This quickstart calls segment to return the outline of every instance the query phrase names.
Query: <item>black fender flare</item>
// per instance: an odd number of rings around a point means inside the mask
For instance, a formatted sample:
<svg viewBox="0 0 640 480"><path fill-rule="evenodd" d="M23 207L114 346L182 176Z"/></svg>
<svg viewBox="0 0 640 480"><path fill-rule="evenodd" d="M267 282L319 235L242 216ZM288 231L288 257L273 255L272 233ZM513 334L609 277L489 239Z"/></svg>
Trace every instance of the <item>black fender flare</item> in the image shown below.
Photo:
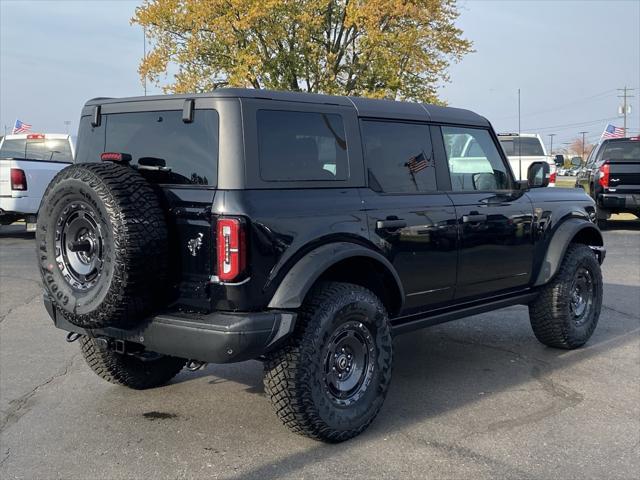
<svg viewBox="0 0 640 480"><path fill-rule="evenodd" d="M287 273L278 287L269 304L268 308L285 309L292 309L299 308L302 304L306 295L318 278L330 267L345 259L356 257L368 257L380 263L394 278L400 294L400 306L404 303L405 296L401 281L397 272L390 262L382 254L358 244L346 242L335 242L320 246L304 255Z"/></svg>
<svg viewBox="0 0 640 480"><path fill-rule="evenodd" d="M571 218L563 222L557 228L550 240L540 267L534 286L544 285L555 276L559 268L568 246L575 237L580 234L587 234L598 240L595 242L589 242L589 246L593 248L597 251L599 261L602 263L605 253L603 238L601 233L597 227L587 220L575 218Z"/></svg>

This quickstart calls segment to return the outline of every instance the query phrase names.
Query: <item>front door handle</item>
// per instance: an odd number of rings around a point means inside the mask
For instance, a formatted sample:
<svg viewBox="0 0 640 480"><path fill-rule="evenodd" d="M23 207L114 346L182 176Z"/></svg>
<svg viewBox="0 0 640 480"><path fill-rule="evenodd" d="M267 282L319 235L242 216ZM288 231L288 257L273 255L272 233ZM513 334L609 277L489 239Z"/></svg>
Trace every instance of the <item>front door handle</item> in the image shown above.
<svg viewBox="0 0 640 480"><path fill-rule="evenodd" d="M376 229L386 229L390 230L403 228L407 226L407 221L400 219L395 219L391 220L378 220L376 224Z"/></svg>
<svg viewBox="0 0 640 480"><path fill-rule="evenodd" d="M483 214L470 214L468 215L463 215L462 219L464 224L465 223L473 223L485 221L487 220L487 215Z"/></svg>

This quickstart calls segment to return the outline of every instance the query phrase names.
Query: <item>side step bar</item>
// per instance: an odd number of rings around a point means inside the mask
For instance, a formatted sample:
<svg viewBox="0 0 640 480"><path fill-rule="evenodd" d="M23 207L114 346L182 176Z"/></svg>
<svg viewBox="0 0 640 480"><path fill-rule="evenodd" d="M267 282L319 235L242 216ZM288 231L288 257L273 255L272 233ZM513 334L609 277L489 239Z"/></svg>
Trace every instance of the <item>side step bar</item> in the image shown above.
<svg viewBox="0 0 640 480"><path fill-rule="evenodd" d="M525 293L521 293L503 298L497 299L487 303L478 304L478 303L460 307L453 310L442 311L438 312L438 310L428 313L396 318L392 320L392 333L396 335L405 333L446 322L514 305L526 305L539 294L535 291L528 291Z"/></svg>

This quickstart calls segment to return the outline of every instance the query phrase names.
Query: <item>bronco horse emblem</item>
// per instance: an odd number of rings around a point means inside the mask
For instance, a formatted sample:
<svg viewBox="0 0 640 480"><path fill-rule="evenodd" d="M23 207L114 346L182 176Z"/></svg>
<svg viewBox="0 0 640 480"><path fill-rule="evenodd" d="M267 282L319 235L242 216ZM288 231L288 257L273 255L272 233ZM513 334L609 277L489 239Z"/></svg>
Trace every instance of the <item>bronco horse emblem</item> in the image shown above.
<svg viewBox="0 0 640 480"><path fill-rule="evenodd" d="M198 236L188 241L187 247L191 254L191 256L195 257L200 248L201 248L202 244L203 233L198 233Z"/></svg>

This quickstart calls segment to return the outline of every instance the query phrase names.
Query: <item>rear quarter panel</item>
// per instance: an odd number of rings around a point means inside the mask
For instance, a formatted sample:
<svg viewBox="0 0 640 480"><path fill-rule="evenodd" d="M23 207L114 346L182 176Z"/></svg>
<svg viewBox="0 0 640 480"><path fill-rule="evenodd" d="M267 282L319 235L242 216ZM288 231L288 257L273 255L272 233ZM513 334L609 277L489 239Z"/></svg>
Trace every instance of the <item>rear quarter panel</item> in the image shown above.
<svg viewBox="0 0 640 480"><path fill-rule="evenodd" d="M366 215L362 208L361 198L357 189L326 189L304 189L221 191L216 195L213 207L214 213L244 216L250 220L248 233L250 280L238 285L212 285L212 308L223 310L260 310L267 306L284 275L304 254L321 245L337 241L347 241L369 245Z"/></svg>

